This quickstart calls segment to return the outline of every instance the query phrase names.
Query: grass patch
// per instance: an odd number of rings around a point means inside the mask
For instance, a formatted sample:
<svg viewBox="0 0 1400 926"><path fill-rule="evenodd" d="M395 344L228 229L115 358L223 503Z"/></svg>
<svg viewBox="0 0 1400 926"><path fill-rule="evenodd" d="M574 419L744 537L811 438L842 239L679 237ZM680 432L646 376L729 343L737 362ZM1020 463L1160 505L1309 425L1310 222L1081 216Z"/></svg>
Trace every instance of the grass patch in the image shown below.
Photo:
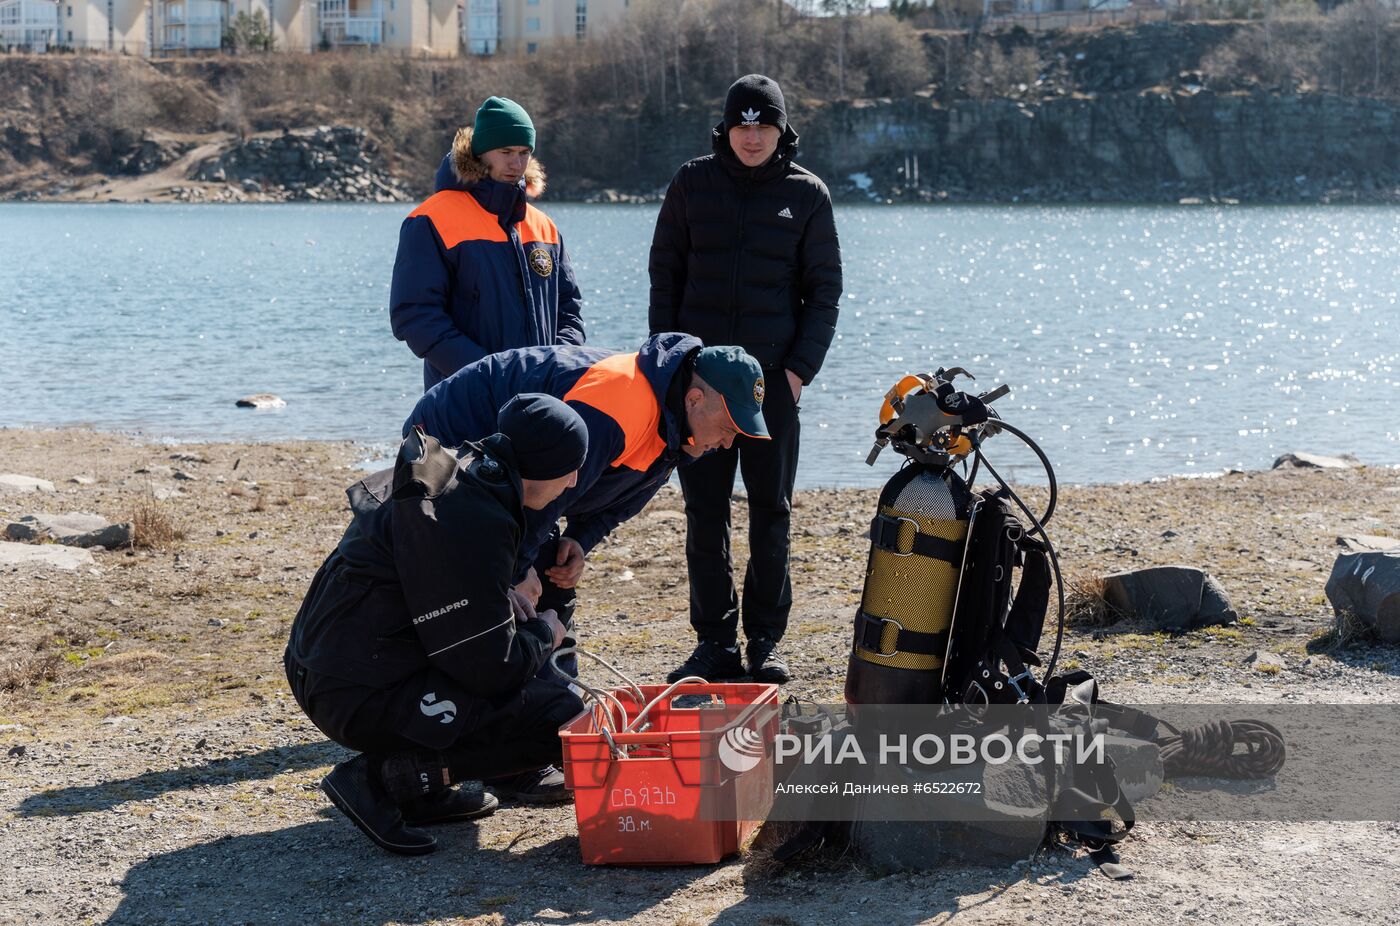
<svg viewBox="0 0 1400 926"><path fill-rule="evenodd" d="M1235 645L1244 644L1244 634L1240 629L1218 625L1205 628L1202 632L1212 640L1221 643Z"/></svg>
<svg viewBox="0 0 1400 926"><path fill-rule="evenodd" d="M57 650L47 648L42 640L35 652L30 656L12 661L0 668L0 691L13 692L25 690L58 679L61 670L63 657Z"/></svg>
<svg viewBox="0 0 1400 926"><path fill-rule="evenodd" d="M1267 663L1261 662L1254 665L1254 671L1258 673L1270 675L1276 675L1280 673L1283 667L1275 663Z"/></svg>
<svg viewBox="0 0 1400 926"><path fill-rule="evenodd" d="M108 655L101 660L89 662L84 671L89 675L96 674L107 675L119 673L123 674L143 671L150 668L168 663L170 657L163 653L149 649L139 649Z"/></svg>
<svg viewBox="0 0 1400 926"><path fill-rule="evenodd" d="M150 494L138 501L129 519L133 529L131 546L144 549L161 550L169 549L178 541L183 540L186 535L166 506Z"/></svg>
<svg viewBox="0 0 1400 926"><path fill-rule="evenodd" d="M1357 643L1368 643L1376 641L1373 629L1364 623L1352 610L1342 610L1337 613L1331 626L1310 640L1306 646L1308 653L1330 653Z"/></svg>
<svg viewBox="0 0 1400 926"><path fill-rule="evenodd" d="M188 700L191 694L189 687L170 684L150 684L138 676L125 673L112 673L89 684L68 689L64 699L71 704L82 704L85 711L93 714L134 715L147 710L167 707L180 701Z"/></svg>
<svg viewBox="0 0 1400 926"><path fill-rule="evenodd" d="M1103 627L1116 623L1125 616L1108 602L1105 595L1106 583L1101 576L1092 577L1072 577L1067 581L1066 596L1066 619L1068 623L1084 627Z"/></svg>
<svg viewBox="0 0 1400 926"><path fill-rule="evenodd" d="M1117 636L1114 641L1118 649L1128 651L1139 651L1148 650L1163 645L1168 639L1168 635L1164 632L1157 632L1152 634L1126 633Z"/></svg>

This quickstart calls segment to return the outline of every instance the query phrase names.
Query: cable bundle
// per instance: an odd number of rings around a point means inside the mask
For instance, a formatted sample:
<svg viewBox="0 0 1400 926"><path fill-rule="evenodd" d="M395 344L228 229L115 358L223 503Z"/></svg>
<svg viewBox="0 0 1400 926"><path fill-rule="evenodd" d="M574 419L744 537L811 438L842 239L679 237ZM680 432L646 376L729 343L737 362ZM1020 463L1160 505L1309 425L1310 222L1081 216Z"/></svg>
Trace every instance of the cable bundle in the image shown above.
<svg viewBox="0 0 1400 926"><path fill-rule="evenodd" d="M1269 723L1256 720L1219 720L1173 733L1157 740L1167 778L1195 775L1236 779L1255 779L1271 777L1283 767L1286 755L1286 747L1281 733ZM1244 752L1236 752L1237 745L1243 747Z"/></svg>
<svg viewBox="0 0 1400 926"><path fill-rule="evenodd" d="M648 702L641 688L634 680L599 656L577 647L567 647L556 650L550 657L549 663L555 674L580 690L582 697L593 702L592 723L594 730L602 734L608 742L612 753L617 758L626 758L626 751L614 741L613 734L644 732L650 727L648 716L654 707L668 697L681 685L692 683L707 684L706 680L697 676L687 676L671 684ZM571 653L586 656L604 667L624 682L626 687L621 691L629 696L640 709L636 716L629 722L626 708L613 693L592 686L564 671L557 663L560 658Z"/></svg>

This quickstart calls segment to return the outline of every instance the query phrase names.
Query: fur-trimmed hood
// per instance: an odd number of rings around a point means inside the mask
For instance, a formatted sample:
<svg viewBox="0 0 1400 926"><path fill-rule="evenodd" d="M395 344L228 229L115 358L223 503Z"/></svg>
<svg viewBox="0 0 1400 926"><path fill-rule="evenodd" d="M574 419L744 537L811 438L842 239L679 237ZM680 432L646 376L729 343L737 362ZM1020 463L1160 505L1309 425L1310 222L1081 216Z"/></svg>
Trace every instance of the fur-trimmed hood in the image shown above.
<svg viewBox="0 0 1400 926"><path fill-rule="evenodd" d="M489 175L486 166L471 150L473 127L467 126L457 130L451 151L436 179L436 190L455 188L467 189ZM543 194L546 188L546 176L544 168L536 158L531 156L524 174L526 197L533 199ZM450 174L446 171L450 164Z"/></svg>

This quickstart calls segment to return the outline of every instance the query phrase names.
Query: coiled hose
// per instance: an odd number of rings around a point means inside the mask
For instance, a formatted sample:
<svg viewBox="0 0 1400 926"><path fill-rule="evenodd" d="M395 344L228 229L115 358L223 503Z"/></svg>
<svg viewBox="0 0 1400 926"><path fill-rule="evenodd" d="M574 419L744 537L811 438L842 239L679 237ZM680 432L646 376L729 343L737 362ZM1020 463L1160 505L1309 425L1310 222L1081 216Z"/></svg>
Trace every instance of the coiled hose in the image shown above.
<svg viewBox="0 0 1400 926"><path fill-rule="evenodd" d="M1273 776L1284 766L1286 747L1281 733L1269 723L1256 720L1218 720L1180 731L1171 727L1172 733L1157 740L1166 777L1203 776L1236 779L1258 779ZM1236 747L1243 747L1243 752L1237 752Z"/></svg>

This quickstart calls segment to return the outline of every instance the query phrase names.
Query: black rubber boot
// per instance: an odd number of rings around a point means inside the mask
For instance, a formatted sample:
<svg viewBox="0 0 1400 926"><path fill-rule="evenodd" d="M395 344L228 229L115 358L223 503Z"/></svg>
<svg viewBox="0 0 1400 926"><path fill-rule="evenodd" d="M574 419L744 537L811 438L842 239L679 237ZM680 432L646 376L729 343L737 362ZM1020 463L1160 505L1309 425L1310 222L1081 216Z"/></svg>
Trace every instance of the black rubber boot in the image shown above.
<svg viewBox="0 0 1400 926"><path fill-rule="evenodd" d="M727 647L718 643L703 640L682 665L667 676L668 683L673 683L687 676L697 676L709 682L714 682L744 678L745 670L736 647Z"/></svg>
<svg viewBox="0 0 1400 926"><path fill-rule="evenodd" d="M485 784L491 787L499 797L523 803L541 805L566 803L573 799L572 792L566 788L563 772L550 765L520 773L486 780Z"/></svg>
<svg viewBox="0 0 1400 926"><path fill-rule="evenodd" d="M784 659L776 652L777 641L764 637L759 637L749 641L746 647L746 654L749 673L755 682L783 684L791 680L791 674L789 668Z"/></svg>
<svg viewBox="0 0 1400 926"><path fill-rule="evenodd" d="M488 816L500 807L497 798L473 783L401 803L400 808L406 824L410 826L423 826L467 821Z"/></svg>
<svg viewBox="0 0 1400 926"><path fill-rule="evenodd" d="M377 770L372 767L378 764L362 754L336 766L322 781L321 787L335 805L371 840L385 850L401 855L421 855L434 851L438 841L427 833L407 827L399 807L380 782Z"/></svg>

